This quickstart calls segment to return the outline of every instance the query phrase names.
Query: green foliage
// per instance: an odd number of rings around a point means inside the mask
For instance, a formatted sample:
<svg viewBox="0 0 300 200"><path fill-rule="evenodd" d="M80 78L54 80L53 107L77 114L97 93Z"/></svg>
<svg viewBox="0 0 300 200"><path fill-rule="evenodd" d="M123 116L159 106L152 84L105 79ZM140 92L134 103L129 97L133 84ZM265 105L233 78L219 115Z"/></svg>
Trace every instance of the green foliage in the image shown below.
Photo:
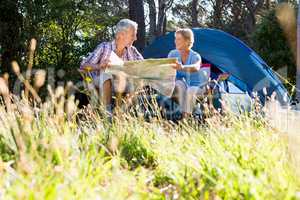
<svg viewBox="0 0 300 200"><path fill-rule="evenodd" d="M2 17L11 17L13 20L20 16L20 27L15 27L14 20L1 25L5 28L0 32L2 37L0 41L0 45L1 51L13 51L9 53L16 55L22 68L26 68L27 43L33 37L37 39L38 43L37 51L35 56L34 65L35 68L54 68L56 73L59 69L65 70L65 75L63 81L71 80L75 81L79 79L79 75L76 70L79 66L83 56L85 56L97 46L100 42L112 39L114 32L114 26L120 18L127 17L127 11L124 7L124 2L116 1L90 1L80 0L76 1L72 0L49 0L37 1L28 0L24 1L22 0L15 4L5 1L5 4L0 6L4 8L10 6L12 10L14 9L21 13L14 14L7 12L3 13ZM18 46L13 49L4 44L8 39L5 42L4 36L11 37L9 34L10 30L9 27L14 27L21 31L14 40L9 43L14 43ZM4 58L7 57L5 52Z"/></svg>
<svg viewBox="0 0 300 200"><path fill-rule="evenodd" d="M148 147L147 144L141 137L133 135L129 135L129 136L125 135L125 137L122 141L120 149L121 155L127 162L130 168L130 169L134 169L140 166L143 166L147 168L151 167L155 167L156 163L155 159L155 155L153 151L152 152L148 143Z"/></svg>
<svg viewBox="0 0 300 200"><path fill-rule="evenodd" d="M166 187L171 184L174 184L173 180L171 180L173 179L169 177L161 172L157 170L153 183L154 186L157 187L161 188Z"/></svg>
<svg viewBox="0 0 300 200"><path fill-rule="evenodd" d="M260 21L256 26L256 29L252 36L252 45L261 57L265 60L267 64L273 68L273 70L277 71L281 69L287 69L288 76L287 78L295 85L296 67L295 59L294 57L285 35L281 28L276 16L275 9L272 9L264 14Z"/></svg>
<svg viewBox="0 0 300 200"><path fill-rule="evenodd" d="M15 152L11 149L9 145L5 143L7 141L2 137L4 136L0 135L0 159L1 159L6 162L11 161L9 160L13 160L17 157L16 156Z"/></svg>

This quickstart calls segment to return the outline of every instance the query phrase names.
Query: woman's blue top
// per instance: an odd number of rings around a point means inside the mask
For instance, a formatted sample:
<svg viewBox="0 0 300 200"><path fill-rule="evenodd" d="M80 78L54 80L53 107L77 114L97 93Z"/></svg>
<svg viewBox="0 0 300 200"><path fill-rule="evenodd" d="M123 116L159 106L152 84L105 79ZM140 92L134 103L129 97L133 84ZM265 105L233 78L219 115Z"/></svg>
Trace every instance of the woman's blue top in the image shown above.
<svg viewBox="0 0 300 200"><path fill-rule="evenodd" d="M176 75L176 80L180 80L184 81L187 85L188 86L199 86L201 83L201 75L197 72L186 72L181 70L177 70ZM188 58L186 62L187 63L182 63L181 55L179 51L176 49L171 51L170 51L168 55L168 58L177 58L179 63L183 65L191 65L196 63L200 61L200 65L201 63L201 56L196 52L192 50L190 50Z"/></svg>

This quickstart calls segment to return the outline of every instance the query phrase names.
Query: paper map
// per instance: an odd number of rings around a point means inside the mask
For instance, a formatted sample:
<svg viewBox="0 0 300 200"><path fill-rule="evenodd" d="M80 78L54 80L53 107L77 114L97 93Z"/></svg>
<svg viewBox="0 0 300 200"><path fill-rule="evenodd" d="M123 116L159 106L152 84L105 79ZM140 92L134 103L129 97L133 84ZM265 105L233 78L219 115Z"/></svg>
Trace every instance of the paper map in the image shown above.
<svg viewBox="0 0 300 200"><path fill-rule="evenodd" d="M121 72L133 83L135 87L140 87L148 85L155 89L162 94L167 96L171 96L173 92L175 85L176 70L173 67L177 59L175 58L152 59L148 59L135 61L127 61L123 62L118 56L112 53L110 60L110 67L105 71L113 74L119 74L119 76Z"/></svg>

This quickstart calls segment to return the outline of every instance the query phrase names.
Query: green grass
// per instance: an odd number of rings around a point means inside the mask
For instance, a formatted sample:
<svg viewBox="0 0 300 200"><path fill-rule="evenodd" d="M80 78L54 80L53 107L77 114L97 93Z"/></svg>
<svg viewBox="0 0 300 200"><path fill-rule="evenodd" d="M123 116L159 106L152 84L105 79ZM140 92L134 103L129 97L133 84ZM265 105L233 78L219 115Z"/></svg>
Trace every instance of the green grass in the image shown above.
<svg viewBox="0 0 300 200"><path fill-rule="evenodd" d="M59 105L53 104L44 105L40 110L35 110L20 100L13 112L6 112L3 106L0 107L0 199L295 199L299 198L300 182L292 165L288 151L287 141L278 133L272 129L264 119L245 115L238 117L230 115L211 117L203 126L188 120L178 125L172 125L166 121L160 120L154 120L150 124L142 119L128 116L116 118L113 124L109 124L95 111L87 110L83 112L85 120L78 121L74 116L68 119L59 112Z"/></svg>

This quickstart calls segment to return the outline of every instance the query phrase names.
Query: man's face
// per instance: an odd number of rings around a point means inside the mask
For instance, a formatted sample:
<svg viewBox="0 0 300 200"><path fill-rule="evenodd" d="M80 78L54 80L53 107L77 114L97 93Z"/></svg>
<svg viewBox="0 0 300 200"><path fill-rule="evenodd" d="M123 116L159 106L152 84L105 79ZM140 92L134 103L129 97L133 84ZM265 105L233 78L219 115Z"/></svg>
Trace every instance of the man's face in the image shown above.
<svg viewBox="0 0 300 200"><path fill-rule="evenodd" d="M135 40L136 42L137 38L137 30L133 28L132 28L128 29L128 30L124 32L124 39L123 37L124 42L128 48L129 47L132 46Z"/></svg>

